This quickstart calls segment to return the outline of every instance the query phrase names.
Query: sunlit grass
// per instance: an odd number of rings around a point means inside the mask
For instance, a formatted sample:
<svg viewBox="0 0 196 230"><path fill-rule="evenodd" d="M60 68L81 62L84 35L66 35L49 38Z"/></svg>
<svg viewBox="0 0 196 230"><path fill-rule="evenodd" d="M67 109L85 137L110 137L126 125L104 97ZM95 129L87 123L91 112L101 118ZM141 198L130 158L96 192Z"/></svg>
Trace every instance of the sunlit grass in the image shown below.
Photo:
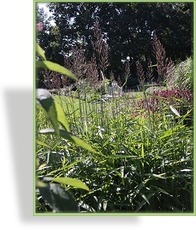
<svg viewBox="0 0 196 230"><path fill-rule="evenodd" d="M66 176L80 179L90 188L89 192L82 191L77 189L71 189L72 193L79 204L81 211L92 212L192 212L193 190L192 186L193 152L192 127L184 125L182 121L184 117L176 119L175 114L165 108L149 117L147 112L138 107L136 102L140 100L142 96L142 92L136 93L131 92L121 97L111 98L107 100L103 100L100 95L74 95L69 97L61 96L54 96L56 102L62 105L65 114L69 122L71 131L76 134L92 146L97 152L97 154L82 149L66 140L62 140L56 143L56 137L51 137L47 140L44 136L39 140L45 143L50 143L50 148L43 146L39 148L39 158L41 162L46 164L43 170L39 170L39 176ZM41 112L37 109L38 117L37 128L40 128L45 122L45 126L49 125Z"/></svg>

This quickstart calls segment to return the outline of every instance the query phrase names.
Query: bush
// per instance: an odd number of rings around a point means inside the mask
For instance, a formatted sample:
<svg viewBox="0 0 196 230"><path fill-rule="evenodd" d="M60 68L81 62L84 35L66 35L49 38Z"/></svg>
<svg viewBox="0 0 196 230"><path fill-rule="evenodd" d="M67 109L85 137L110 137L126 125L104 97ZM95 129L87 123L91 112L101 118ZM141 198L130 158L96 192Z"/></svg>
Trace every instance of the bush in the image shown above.
<svg viewBox="0 0 196 230"><path fill-rule="evenodd" d="M190 90L185 90L181 88L177 88L179 89L173 89L157 91L154 91L153 95L147 98L148 99L143 99L138 102L139 107L143 109L147 109L151 112L155 112L159 111L160 112L165 108L169 108L169 106L174 106L174 107L181 116L185 115L188 111L192 111L193 103L193 95ZM189 115L189 120L192 120L191 113Z"/></svg>
<svg viewBox="0 0 196 230"><path fill-rule="evenodd" d="M145 93L151 95L154 94L156 92L160 91L165 89L165 87L156 86L152 86L148 88L147 88L145 92L147 92Z"/></svg>
<svg viewBox="0 0 196 230"><path fill-rule="evenodd" d="M179 64L175 67L173 76L168 80L168 87L172 87L179 88L186 90L187 89L193 92L193 73L192 58L187 58L187 59Z"/></svg>

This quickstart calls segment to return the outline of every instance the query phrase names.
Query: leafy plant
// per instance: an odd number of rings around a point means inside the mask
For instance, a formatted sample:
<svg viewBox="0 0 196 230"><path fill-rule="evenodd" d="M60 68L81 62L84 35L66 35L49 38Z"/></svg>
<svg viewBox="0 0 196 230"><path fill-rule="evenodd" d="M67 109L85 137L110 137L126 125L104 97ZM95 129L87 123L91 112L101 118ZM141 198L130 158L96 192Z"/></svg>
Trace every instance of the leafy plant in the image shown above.
<svg viewBox="0 0 196 230"><path fill-rule="evenodd" d="M177 65L176 66L174 70L173 76L169 79L168 84L170 87L181 88L184 90L188 89L189 90L192 92L193 92L193 67L192 58L188 57L185 61L181 62Z"/></svg>
<svg viewBox="0 0 196 230"><path fill-rule="evenodd" d="M87 150L96 153L96 151L89 145L82 140L70 133L69 125L66 118L64 113L60 105L55 102L51 95L47 90L43 89L37 89L37 94L36 98L38 102L46 113L47 117L51 123L53 127L53 129L46 128L38 131L37 134L54 134L59 142L61 137L62 138L66 139ZM56 184L51 183L48 185L41 183L38 179L38 188L40 192L44 199L46 199L50 206L56 211L77 211L77 206L74 199L70 194L70 192L64 190ZM45 60L43 61L38 61L36 66L43 68L47 68L50 70L59 72L75 79L77 78L69 71L65 68L55 63L49 62L47 61L43 51L39 45L37 45L37 51L40 56ZM52 179L53 182L59 182L57 183L73 186L77 188L84 189L88 191L89 189L82 181L75 179L64 177L56 178ZM41 144L42 146L49 147L46 143L38 141L37 144ZM39 165L38 172L44 168ZM62 130L60 129L60 125L64 129Z"/></svg>
<svg viewBox="0 0 196 230"><path fill-rule="evenodd" d="M86 139L99 154L95 154L81 149L80 152L77 144L66 149L68 157L66 161L64 160L53 170L49 170L49 175L53 176L57 174L75 178L79 178L83 181L85 180L90 190L89 192L85 193L76 189L72 190L79 203L81 212L184 212L192 210L192 148L192 130L182 124L186 116L180 116L178 122L175 121L176 111L170 109L171 117L164 109L150 117L153 121L153 126L149 125L149 118L145 116L145 111L137 108L130 107L133 98L129 95L119 98L114 98L108 102L90 100L87 102L81 98L79 99L63 99L63 108L69 119L69 123L74 132L80 134L82 138ZM58 144L58 148L63 151L63 145ZM131 115L139 112L138 116L133 117ZM79 109L79 103L81 103L81 109ZM160 107L162 102L160 99ZM58 96L54 98L57 100Z"/></svg>
<svg viewBox="0 0 196 230"><path fill-rule="evenodd" d="M88 64L83 58L82 49L76 49L74 60L81 56L81 62L75 63L75 72L81 73L81 79L76 82L74 91L70 89L68 94L61 93L63 89L56 83L56 95L52 95L45 89L37 89L36 130L36 155L37 165L36 169L37 183L37 211L42 212L109 212L113 213L138 212L193 212L193 128L191 123L187 125L186 120L192 116L192 93L188 90L178 88L159 90L148 96L144 88L145 76L141 63L137 61L136 68L143 92L132 93L124 93L120 96L116 95L109 96L97 91L94 83L99 84L97 76L98 72L94 56ZM65 68L47 61L42 49L38 45L37 50L42 61L37 62L39 67L57 71L59 75L54 74L52 78L57 78L64 74L74 80L76 76ZM89 79L82 79L82 74L93 75L91 83ZM130 72L130 66L127 65L125 73L127 77ZM106 70L108 63L104 66L98 66L101 70ZM99 38L96 42L96 49L100 48L99 43ZM105 56L102 60L107 60L107 52L102 52ZM106 88L107 79L101 83ZM83 71L84 63L87 72ZM53 90L49 91L54 94Z"/></svg>
<svg viewBox="0 0 196 230"><path fill-rule="evenodd" d="M184 90L180 88L178 89L162 90L154 92L151 96L147 98L148 106L148 107L150 110L150 111L154 112L158 110L161 111L165 106L169 108L169 106L174 106L179 112L182 116L186 114L189 110L192 110L193 101L193 97L192 93L188 90ZM142 99L138 103L141 108L145 108L146 106L146 101Z"/></svg>

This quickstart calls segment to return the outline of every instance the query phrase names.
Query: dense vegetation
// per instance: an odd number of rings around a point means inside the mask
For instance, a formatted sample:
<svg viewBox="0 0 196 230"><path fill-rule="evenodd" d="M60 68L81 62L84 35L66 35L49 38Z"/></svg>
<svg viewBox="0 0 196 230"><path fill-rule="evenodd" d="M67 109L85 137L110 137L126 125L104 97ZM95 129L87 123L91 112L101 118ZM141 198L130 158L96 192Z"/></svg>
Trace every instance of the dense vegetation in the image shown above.
<svg viewBox="0 0 196 230"><path fill-rule="evenodd" d="M56 26L47 25L46 31L41 24L37 24L37 41L46 51L37 44L37 87L41 80L47 90L37 88L36 121L36 151L35 155L36 165L36 213L63 212L86 213L134 213L139 212L166 213L193 213L193 79L191 51L191 26L188 19L192 7L190 3L117 3L50 3L50 9L54 11L54 15ZM163 8L174 24L178 22L180 15L187 19L177 27L185 31L182 36L187 37L185 50L177 50L170 42L170 33L178 33L176 28L170 26L167 21L163 20L161 10ZM131 91L128 83L134 73L137 77L136 83L138 92ZM158 31L165 22L168 33ZM63 63L57 56L64 50ZM124 43L125 36L130 36L130 42ZM123 28L118 23L123 21L128 22ZM152 18L147 13L146 8L152 10ZM158 35L164 40L167 48L162 44ZM169 58L166 51L170 48L169 57L174 58L174 62ZM157 31L153 30L153 25L157 25ZM122 20L116 20L116 13ZM144 36L147 32L151 39ZM39 9L37 15L41 19ZM121 34L123 40L118 40ZM181 38L176 38L179 44ZM141 39L145 45L141 46ZM81 40L82 34L85 39ZM73 16L74 20L70 21Z"/></svg>
<svg viewBox="0 0 196 230"><path fill-rule="evenodd" d="M104 40L107 44L108 60L108 65L105 71L108 79L112 72L119 85L124 83L125 78L124 73L126 62L126 58L130 57L130 69L131 77L128 79L127 86L133 88L138 83L135 64L138 59L141 62L145 71L150 62L156 64L156 59L153 52L152 43L152 35L155 33L165 48L168 57L172 59L175 64L180 61L184 61L188 57L192 55L193 33L192 23L193 17L193 3L189 2L173 3L118 3L112 2L101 3L97 2L93 3L84 3L80 2L70 3L64 3L50 3L49 8L53 14L53 24L51 25L44 15L41 9L37 8L37 22L44 22L44 30L38 36L39 42L41 46L45 51L48 59L64 65L64 59L66 55L71 53L73 49L79 47L83 49L86 60L90 62L92 58L93 46L92 41L94 42L99 35L94 36L96 18L99 20L99 24Z"/></svg>

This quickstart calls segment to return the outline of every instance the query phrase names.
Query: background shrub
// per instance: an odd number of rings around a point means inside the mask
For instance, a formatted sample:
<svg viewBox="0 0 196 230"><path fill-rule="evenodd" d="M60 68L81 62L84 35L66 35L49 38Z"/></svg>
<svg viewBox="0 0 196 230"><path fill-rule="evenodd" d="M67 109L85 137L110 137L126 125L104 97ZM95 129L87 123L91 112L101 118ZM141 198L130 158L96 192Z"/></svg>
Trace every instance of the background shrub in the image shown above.
<svg viewBox="0 0 196 230"><path fill-rule="evenodd" d="M185 61L181 62L175 67L173 75L172 75L168 81L168 86L173 87L180 88L185 90L187 89L191 91L192 93L193 89L193 78L192 73L193 75L193 69L192 65L193 65L191 56L189 59L188 57Z"/></svg>
<svg viewBox="0 0 196 230"><path fill-rule="evenodd" d="M193 95L190 90L185 90L181 88L176 89L160 90L154 91L153 95L148 97L149 98L138 100L138 104L140 108L148 110L153 113L156 112L164 112L169 111L169 114L173 114L174 115L171 111L171 106L175 108L180 116L186 116L185 123L190 125L192 122L193 116L192 118L193 112L192 114L193 102Z"/></svg>

